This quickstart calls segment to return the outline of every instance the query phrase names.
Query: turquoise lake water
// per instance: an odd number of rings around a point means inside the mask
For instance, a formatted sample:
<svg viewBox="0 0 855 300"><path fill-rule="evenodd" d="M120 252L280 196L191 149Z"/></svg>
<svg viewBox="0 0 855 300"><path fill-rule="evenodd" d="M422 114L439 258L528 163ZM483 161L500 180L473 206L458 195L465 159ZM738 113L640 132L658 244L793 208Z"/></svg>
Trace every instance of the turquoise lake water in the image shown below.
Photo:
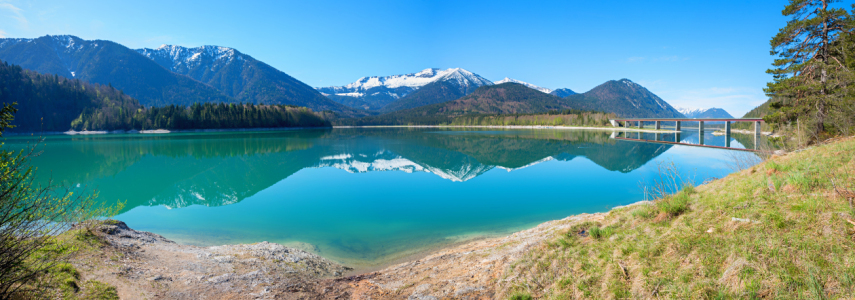
<svg viewBox="0 0 855 300"><path fill-rule="evenodd" d="M475 237L503 235L574 214L600 212L644 199L642 186L655 180L658 164L674 162L698 184L709 178L727 176L730 150L618 140L608 131L584 130L461 130L377 128L247 132L187 133L151 135L48 136L38 148L44 152L33 160L42 183L51 177L55 182L83 191L98 190L100 202L127 201L117 218L135 229L154 232L181 243L203 246L268 241L306 249L346 264L364 266L379 265L427 249ZM7 148L22 149L35 140L28 137L5 138ZM677 139L689 143L698 143L698 132L684 131ZM748 138L731 137L731 147L752 147ZM725 145L724 138L707 133L703 143ZM657 137L645 132L647 138L675 139L674 134Z"/></svg>

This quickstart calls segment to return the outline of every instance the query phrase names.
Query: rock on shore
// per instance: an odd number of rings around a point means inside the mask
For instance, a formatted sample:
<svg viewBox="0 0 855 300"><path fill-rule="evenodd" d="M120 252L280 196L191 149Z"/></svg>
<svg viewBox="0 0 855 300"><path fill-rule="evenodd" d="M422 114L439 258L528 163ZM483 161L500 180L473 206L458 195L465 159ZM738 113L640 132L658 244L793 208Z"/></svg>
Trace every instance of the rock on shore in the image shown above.
<svg viewBox="0 0 855 300"><path fill-rule="evenodd" d="M176 299L267 299L280 298L285 294L291 295L285 298L304 298L311 294L318 294L313 291L317 283L326 278L336 277L351 269L308 252L268 242L249 244L203 247L177 244L157 234L133 230L121 221L108 220L95 228L95 233L105 241L104 256L110 258L99 263L90 258L84 263L79 261L78 265L88 265L84 273L87 279L95 279L116 286L121 298Z"/></svg>

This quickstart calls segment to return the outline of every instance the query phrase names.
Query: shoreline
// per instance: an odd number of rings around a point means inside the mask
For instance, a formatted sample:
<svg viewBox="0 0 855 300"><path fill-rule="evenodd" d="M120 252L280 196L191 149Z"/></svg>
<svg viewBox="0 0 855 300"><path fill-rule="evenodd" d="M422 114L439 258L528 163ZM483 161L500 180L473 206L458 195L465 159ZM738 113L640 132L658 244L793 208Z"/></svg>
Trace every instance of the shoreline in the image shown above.
<svg viewBox="0 0 855 300"><path fill-rule="evenodd" d="M320 127L301 127L247 128L207 129L195 129L173 130L162 129L144 130L115 130L93 131L76 131L72 130L66 131L24 132L7 132L3 135L10 136L34 136L63 135L73 136L82 135L139 134L151 135L177 133L197 133L220 132L241 132L264 131L283 131L317 129L358 128L482 128L505 129L545 129L568 130L593 130L616 131L660 133L675 133L680 131L662 129L658 130L652 129L619 128L613 127L597 127L530 125L431 125L367 125L363 126L342 126Z"/></svg>
<svg viewBox="0 0 855 300"><path fill-rule="evenodd" d="M675 133L681 131L660 129L661 130L649 129L619 128L620 127L595 127L573 126L560 126L538 125L364 125L362 126L334 126L331 128L414 128L483 128L506 129L548 129L571 130L595 130L618 131L648 132L653 133Z"/></svg>
<svg viewBox="0 0 855 300"><path fill-rule="evenodd" d="M322 299L334 299L368 293L384 300L387 291L408 288L402 281L422 280L455 291L455 297L463 296L488 295L509 266L530 250L574 225L582 222L601 221L614 210L641 205L650 205L651 201L639 201L627 205L614 207L605 212L576 214L560 219L547 221L521 230L514 230L509 234L477 236L413 251L382 264L369 267L346 265L318 254L266 241L248 244L233 244L204 247L180 244L154 233L133 230L120 221L106 220L94 230L106 246L74 259L75 266L81 270L85 280L96 280L115 286L120 298L143 296L147 298L179 297L216 298L228 295L235 299L281 298ZM369 291L361 289L368 284Z"/></svg>
<svg viewBox="0 0 855 300"><path fill-rule="evenodd" d="M219 132L239 132L262 131L286 131L312 129L330 129L334 127L267 127L263 128L235 128L213 129L194 129L172 130L163 129L145 130L132 130L88 131L76 131L72 130L66 131L32 132L7 132L3 135L14 136L39 135L39 136L48 135L67 135L71 136L80 135L97 135L120 134L158 134L181 133L196 133Z"/></svg>

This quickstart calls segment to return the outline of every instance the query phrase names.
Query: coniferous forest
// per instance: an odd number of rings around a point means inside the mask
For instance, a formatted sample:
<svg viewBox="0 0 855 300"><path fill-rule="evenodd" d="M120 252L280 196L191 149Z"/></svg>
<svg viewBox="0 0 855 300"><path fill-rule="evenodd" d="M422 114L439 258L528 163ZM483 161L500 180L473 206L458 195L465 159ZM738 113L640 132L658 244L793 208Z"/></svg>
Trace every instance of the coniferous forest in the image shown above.
<svg viewBox="0 0 855 300"><path fill-rule="evenodd" d="M209 103L201 104L197 103L189 106L171 105L160 107L144 107L135 99L110 85L93 84L76 79L69 79L56 75L43 75L5 62L0 65L0 103L6 104L17 103L15 107L18 111L12 125L16 126L8 131L17 132L42 132L76 130L136 130L159 129L221 129L287 127L321 127L330 126L328 121L320 114L314 113L308 108L285 105L268 105Z"/></svg>
<svg viewBox="0 0 855 300"><path fill-rule="evenodd" d="M71 122L72 130L141 130L164 129L172 130L205 129L271 128L286 127L327 127L331 125L326 119L307 108L287 105L269 105L209 103L201 104L197 103L190 106L170 105L162 107L138 108L128 115L125 108L115 106L96 108L88 108L76 119Z"/></svg>
<svg viewBox="0 0 855 300"><path fill-rule="evenodd" d="M0 65L0 103L6 104L17 103L16 107L18 111L12 125L16 126L8 131L22 132L59 131L69 130L71 122L87 109L114 108L120 115L127 115L140 107L137 101L114 88L97 84L92 84L78 80L71 80L55 75L42 75L5 62ZM106 121L110 123L115 122L115 115Z"/></svg>

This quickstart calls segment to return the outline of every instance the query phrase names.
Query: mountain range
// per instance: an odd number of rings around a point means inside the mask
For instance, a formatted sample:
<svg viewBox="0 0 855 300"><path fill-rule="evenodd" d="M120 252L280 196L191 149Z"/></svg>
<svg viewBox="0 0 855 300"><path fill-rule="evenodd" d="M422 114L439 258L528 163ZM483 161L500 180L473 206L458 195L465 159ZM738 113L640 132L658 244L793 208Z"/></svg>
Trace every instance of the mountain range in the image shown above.
<svg viewBox="0 0 855 300"><path fill-rule="evenodd" d="M562 88L553 90L507 77L501 80L494 82L464 69L456 68L444 70L434 68L415 73L400 75L364 77L345 86L320 87L316 89L335 101L346 105L380 113L382 117L366 117L365 122L343 121L347 124L365 124L370 121L381 121L385 124L410 124L414 120L405 120L407 116L420 115L419 119L424 121L424 114L431 109L426 106L445 103L450 106L460 106L450 102L463 99L480 87L509 83L521 85L529 89L553 96L550 107L563 109L567 108L614 113L622 117L682 117L684 116L665 101L640 85L627 79L607 82L585 93L579 94L570 89ZM455 115L462 113L542 113L547 112L534 106L524 105L513 109L502 109L496 106L488 112L477 108L459 110ZM467 105L475 105L474 102L485 101L477 105L482 107L488 103L497 104L505 100L489 97L478 97L476 101L466 101ZM421 107L424 111L411 111L407 110ZM447 108L440 111L455 111L457 108ZM544 98L539 95L531 95L536 98Z"/></svg>
<svg viewBox="0 0 855 300"><path fill-rule="evenodd" d="M518 83L507 82L502 84L482 86L470 94L455 100L416 107L397 111L377 116L366 117L358 119L345 119L339 120L339 125L388 125L427 124L434 125L448 123L455 117L468 114L520 114L541 113L554 110L571 109L577 108L572 102L562 98L533 89Z"/></svg>
<svg viewBox="0 0 855 300"><path fill-rule="evenodd" d="M270 104L283 104L308 107L316 111L334 111L338 118L366 117L365 121L378 120L412 123L404 117L417 117L421 119L432 113L448 116L464 114L535 114L554 109L573 109L614 113L621 117L683 117L682 113L642 86L627 79L609 81L581 94L565 88L551 89L509 78L493 82L473 72L460 68L439 69L431 68L410 74L363 77L347 85L314 88L234 48L214 46L187 47L167 45L154 49L130 49L114 42L99 40L85 40L72 36L64 35L26 39L0 38L0 59L43 74L52 74L116 88L139 101L142 106L186 105L208 102ZM715 108L702 111L686 110L687 114L722 117L726 112ZM536 92L530 94L520 87ZM497 90L489 87L503 86Z"/></svg>
<svg viewBox="0 0 855 300"><path fill-rule="evenodd" d="M159 48L133 50L114 42L101 40L84 40L74 36L62 35L28 39L0 38L0 59L43 74L52 74L115 87L139 101L143 106L160 106L173 104L188 105L195 103L220 102L230 103L241 102L260 104L283 104L305 106L317 111L332 110L346 116L360 116L368 114L329 100L309 86L272 67L234 49L224 47L206 46L191 48L164 45Z"/></svg>

